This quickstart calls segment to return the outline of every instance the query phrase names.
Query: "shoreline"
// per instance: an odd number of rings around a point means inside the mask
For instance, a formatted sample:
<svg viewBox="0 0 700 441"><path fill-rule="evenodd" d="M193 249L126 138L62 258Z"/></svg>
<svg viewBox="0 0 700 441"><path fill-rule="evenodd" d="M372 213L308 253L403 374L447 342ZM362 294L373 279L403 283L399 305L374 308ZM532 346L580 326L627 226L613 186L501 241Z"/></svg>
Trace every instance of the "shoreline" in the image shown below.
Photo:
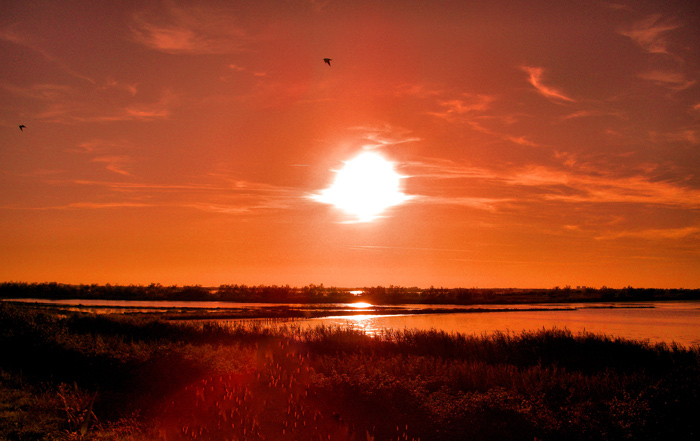
<svg viewBox="0 0 700 441"><path fill-rule="evenodd" d="M160 306L96 305L71 304L47 302L40 301L46 299L0 299L2 303L26 305L55 311L96 313L101 310L116 310L115 314L155 316L164 320L210 320L265 319L305 319L335 317L340 316L401 315L452 314L513 312L574 311L581 309L652 309L654 305L640 305L618 304L585 306L543 307L516 308L505 305L490 308L478 307L471 308L467 307L442 308L438 306L427 308L416 308L412 305L400 306L385 306L377 305L361 308L329 304L294 306L279 304L269 304L269 306L241 307L230 308L220 307L214 308L198 307ZM102 314L109 314L113 312L102 312Z"/></svg>

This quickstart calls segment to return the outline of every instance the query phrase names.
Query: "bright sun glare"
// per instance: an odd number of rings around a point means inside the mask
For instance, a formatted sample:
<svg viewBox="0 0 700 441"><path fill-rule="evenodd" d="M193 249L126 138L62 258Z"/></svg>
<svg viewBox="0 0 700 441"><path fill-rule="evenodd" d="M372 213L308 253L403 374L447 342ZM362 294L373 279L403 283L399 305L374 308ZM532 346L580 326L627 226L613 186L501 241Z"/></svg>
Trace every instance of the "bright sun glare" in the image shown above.
<svg viewBox="0 0 700 441"><path fill-rule="evenodd" d="M314 196L317 201L330 204L356 217L358 222L368 222L375 219L388 208L402 203L410 198L400 191L401 176L394 169L394 164L376 153L366 152L345 163L344 167L338 171L335 181L331 187Z"/></svg>
<svg viewBox="0 0 700 441"><path fill-rule="evenodd" d="M372 307L373 305L369 303L365 302L356 302L349 305L351 306L349 307L361 309L368 308Z"/></svg>

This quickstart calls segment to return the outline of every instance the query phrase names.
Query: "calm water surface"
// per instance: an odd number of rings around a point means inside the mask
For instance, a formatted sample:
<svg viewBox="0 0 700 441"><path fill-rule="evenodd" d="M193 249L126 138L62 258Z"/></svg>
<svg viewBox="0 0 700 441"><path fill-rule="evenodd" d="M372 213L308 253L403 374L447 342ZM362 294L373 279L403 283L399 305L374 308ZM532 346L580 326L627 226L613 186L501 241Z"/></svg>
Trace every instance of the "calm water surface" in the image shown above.
<svg viewBox="0 0 700 441"><path fill-rule="evenodd" d="M552 306L577 308L572 310L523 311L387 316L332 317L308 320L303 323L311 327L319 324L334 325L348 325L372 334L387 328L400 329L419 329L424 330L435 329L466 334L488 334L495 331L519 333L523 331L532 331L544 328L566 328L575 333L586 331L610 336L653 342L676 343L683 346L700 345L700 302L646 302L633 304L639 308L605 308L603 304L590 305L584 304L558 304ZM528 305L542 308L546 305Z"/></svg>
<svg viewBox="0 0 700 441"><path fill-rule="evenodd" d="M373 335L385 329L413 329L426 330L433 329L479 335L496 331L517 333L545 328L568 329L575 333L585 331L617 337L654 342L676 343L685 346L700 345L700 301L672 301L668 302L606 303L574 303L507 305L398 305L406 308L419 309L438 308L442 309L477 308L497 310L493 312L387 315L376 310L371 314L351 316L333 316L295 321L295 326L313 327L319 325L350 326ZM197 308L217 310L282 306L311 309L329 307L340 310L362 310L355 304L314 305L291 304L279 305L260 303L147 301L77 300L62 300L24 299L20 301L47 303L68 306L82 305L98 312L124 312L166 310L170 308ZM526 311L532 308L547 308L547 311Z"/></svg>

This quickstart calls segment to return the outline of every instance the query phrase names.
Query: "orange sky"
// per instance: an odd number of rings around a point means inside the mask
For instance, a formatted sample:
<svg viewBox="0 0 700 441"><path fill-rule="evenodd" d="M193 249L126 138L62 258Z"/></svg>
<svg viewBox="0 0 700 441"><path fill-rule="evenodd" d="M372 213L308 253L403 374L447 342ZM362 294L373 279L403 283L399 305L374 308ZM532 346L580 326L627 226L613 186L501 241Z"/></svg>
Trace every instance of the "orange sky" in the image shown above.
<svg viewBox="0 0 700 441"><path fill-rule="evenodd" d="M315 0L163 2L1 1L0 23L0 281L135 284L320 284L347 287L378 285L466 287L536 287L573 285L700 288L700 3L685 1L360 1ZM343 162L370 150L394 162L408 200L369 222L355 222L345 213L313 197L330 186Z"/></svg>

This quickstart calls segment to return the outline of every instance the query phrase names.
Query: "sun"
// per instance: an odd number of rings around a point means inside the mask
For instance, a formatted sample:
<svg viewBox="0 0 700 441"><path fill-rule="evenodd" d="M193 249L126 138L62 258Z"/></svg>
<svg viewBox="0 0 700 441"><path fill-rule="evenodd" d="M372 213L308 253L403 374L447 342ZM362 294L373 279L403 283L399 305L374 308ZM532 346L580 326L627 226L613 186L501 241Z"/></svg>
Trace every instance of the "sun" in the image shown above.
<svg viewBox="0 0 700 441"><path fill-rule="evenodd" d="M332 186L313 196L315 200L324 203L331 204L356 218L357 222L368 222L377 218L388 208L402 203L411 198L401 192L401 181L404 177L397 173L392 162L387 160L377 153L371 152L366 152L346 162L343 168L337 172L336 178Z"/></svg>

